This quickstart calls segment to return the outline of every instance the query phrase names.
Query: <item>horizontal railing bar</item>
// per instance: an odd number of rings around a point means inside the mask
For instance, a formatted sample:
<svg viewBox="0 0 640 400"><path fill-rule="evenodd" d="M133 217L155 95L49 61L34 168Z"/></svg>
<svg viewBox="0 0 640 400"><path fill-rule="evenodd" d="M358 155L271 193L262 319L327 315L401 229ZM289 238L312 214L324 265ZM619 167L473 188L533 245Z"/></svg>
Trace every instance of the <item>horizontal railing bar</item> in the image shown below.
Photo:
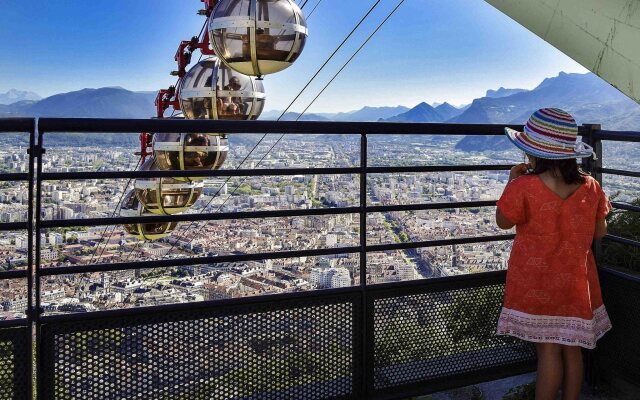
<svg viewBox="0 0 640 400"><path fill-rule="evenodd" d="M345 207L343 208L329 208L281 210L217 213L183 214L134 217L98 218L67 220L46 220L41 222L41 228L51 228L81 226L98 226L128 224L145 223L179 222L208 221L239 219L277 218L305 216L338 215L354 213L359 213L359 207Z"/></svg>
<svg viewBox="0 0 640 400"><path fill-rule="evenodd" d="M328 255L351 254L360 252L360 246L286 251L277 252L201 257L194 257L174 259L167 259L100 264L79 265L60 267L50 267L41 269L40 276L46 276L126 270L164 268L209 264L216 264L291 258L298 257L307 257ZM414 242L383 245L374 245L366 246L365 251L369 253L382 251L415 248L433 247L438 246L461 244L478 243L494 241L511 240L515 235L497 235L495 236L487 236Z"/></svg>
<svg viewBox="0 0 640 400"><path fill-rule="evenodd" d="M435 210L448 209L468 208L483 207L491 207L496 205L497 200L492 200L488 201L479 201L457 202L422 203L418 204L389 205L377 206L369 206L365 209L367 213L378 213L382 212L407 211Z"/></svg>
<svg viewBox="0 0 640 400"><path fill-rule="evenodd" d="M423 241L373 245L368 245L366 248L367 253L395 250L399 250L442 246L464 244L478 243L498 241L511 240L516 236L512 234L507 235L498 235L448 239L443 239Z"/></svg>
<svg viewBox="0 0 640 400"><path fill-rule="evenodd" d="M175 132L190 133L198 132L249 133L310 134L359 134L364 133L373 135L382 134L437 135L486 135L503 136L505 127L521 130L523 125L427 123L352 122L289 121L236 121L214 120L160 119L108 119L86 118L39 118L38 127L41 133L63 132L124 133L144 132L167 133Z"/></svg>
<svg viewBox="0 0 640 400"><path fill-rule="evenodd" d="M634 247L640 248L640 241L636 241L631 239L624 238L619 236L608 234L603 237L603 240L614 242L627 245Z"/></svg>
<svg viewBox="0 0 640 400"><path fill-rule="evenodd" d="M26 230L28 227L28 222L13 222L11 223L0 223L0 231Z"/></svg>
<svg viewBox="0 0 640 400"><path fill-rule="evenodd" d="M13 181L17 182L22 181L28 181L29 176L28 173L3 173L1 174L0 175L0 181Z"/></svg>
<svg viewBox="0 0 640 400"><path fill-rule="evenodd" d="M370 174L395 173L428 172L453 172L476 171L506 171L511 169L513 165L488 164L490 165L454 165L432 166L391 166L369 167L366 168L366 172Z"/></svg>
<svg viewBox="0 0 640 400"><path fill-rule="evenodd" d="M27 270L11 270L9 271L0 271L0 280L13 279L26 278L28 275Z"/></svg>
<svg viewBox="0 0 640 400"><path fill-rule="evenodd" d="M606 168L596 168L597 172L600 172L604 174L619 175L619 176L640 177L640 172L623 170Z"/></svg>
<svg viewBox="0 0 640 400"><path fill-rule="evenodd" d="M166 268L207 264L231 263L238 262L257 261L273 259L280 259L300 257L306 257L355 253L359 252L360 248L353 245L352 247L316 249L247 254L218 256L196 257L173 259L166 259L146 261L123 262L117 263L80 265L61 267L51 267L41 269L40 276L46 276L98 272L143 269Z"/></svg>
<svg viewBox="0 0 640 400"><path fill-rule="evenodd" d="M0 321L0 329L19 328L23 328L27 326L27 320L28 319L24 318L23 319L1 320Z"/></svg>
<svg viewBox="0 0 640 400"><path fill-rule="evenodd" d="M634 131L624 131L602 130L597 130L593 132L593 138L597 140L616 141L636 142L640 142L640 132Z"/></svg>
<svg viewBox="0 0 640 400"><path fill-rule="evenodd" d="M301 209L257 211L218 213L179 214L173 215L160 215L133 217L96 218L61 220L47 220L41 221L41 228L54 228L84 226L97 226L144 223L183 222L204 221L211 221L239 219L279 218L309 216L336 215L352 214L361 212L359 207ZM370 206L366 207L366 213L374 213L394 211L410 211L486 207L495 206L496 200L490 201L454 202L427 203L408 205L396 205Z"/></svg>
<svg viewBox="0 0 640 400"><path fill-rule="evenodd" d="M614 209L618 209L636 212L640 212L640 206L636 206L631 204L618 202L611 202L612 205Z"/></svg>
<svg viewBox="0 0 640 400"><path fill-rule="evenodd" d="M0 118L0 132L23 133L27 133L31 132L35 130L35 118Z"/></svg>
<svg viewBox="0 0 640 400"><path fill-rule="evenodd" d="M306 175L330 175L355 174L360 172L360 167L346 167L344 168L302 168L280 169L233 169L178 171L173 170L153 171L116 171L94 172L72 172L50 173L45 172L41 176L44 181L56 180L89 179L111 179L173 177L233 177L256 176L283 176Z"/></svg>
<svg viewBox="0 0 640 400"><path fill-rule="evenodd" d="M43 181L58 180L111 179L127 179L169 177L233 177L256 176L283 176L306 175L339 175L360 173L361 169L357 167L347 167L343 168L301 168L279 169L228 169L197 171L116 171L92 172L46 172L40 175ZM367 173L381 174L385 173L442 172L487 171L505 171L510 169L513 165L439 165L435 166L392 166L370 167L366 168Z"/></svg>
<svg viewBox="0 0 640 400"><path fill-rule="evenodd" d="M608 274L613 275L619 278L635 282L640 284L640 275L634 275L615 269L615 267L607 264L598 267L600 272Z"/></svg>
<svg viewBox="0 0 640 400"><path fill-rule="evenodd" d="M214 308L224 308L230 306L272 304L280 302L313 299L323 299L332 300L340 296L359 295L362 290L356 286L331 289L312 290L306 291L234 298L213 300L197 302L173 304L112 310L97 311L88 313L75 313L51 315L46 315L41 317L42 323L48 323L84 320L91 319L99 319L119 317L136 316L142 317L158 313L166 313Z"/></svg>

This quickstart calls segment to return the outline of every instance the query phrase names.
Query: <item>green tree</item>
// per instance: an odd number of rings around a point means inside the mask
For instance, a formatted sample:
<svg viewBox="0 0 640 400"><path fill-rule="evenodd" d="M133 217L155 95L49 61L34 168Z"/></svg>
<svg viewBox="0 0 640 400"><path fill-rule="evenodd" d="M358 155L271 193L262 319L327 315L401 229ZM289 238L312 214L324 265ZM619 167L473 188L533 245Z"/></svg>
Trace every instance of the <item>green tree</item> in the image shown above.
<svg viewBox="0 0 640 400"><path fill-rule="evenodd" d="M613 242L605 241L602 244L602 253L599 261L603 264L626 269L640 274L640 248ZM633 240L640 241L640 213L632 211L620 210L614 210L607 216L608 233L625 238ZM630 203L635 206L640 206L640 197ZM612 199L616 198L615 194Z"/></svg>

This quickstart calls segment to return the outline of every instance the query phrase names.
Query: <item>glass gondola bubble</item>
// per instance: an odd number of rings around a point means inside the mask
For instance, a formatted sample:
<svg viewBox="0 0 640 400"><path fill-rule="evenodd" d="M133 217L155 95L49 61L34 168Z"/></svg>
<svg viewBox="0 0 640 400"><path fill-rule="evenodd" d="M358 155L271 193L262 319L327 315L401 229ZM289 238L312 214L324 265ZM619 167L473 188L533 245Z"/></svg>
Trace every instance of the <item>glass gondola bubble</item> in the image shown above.
<svg viewBox="0 0 640 400"><path fill-rule="evenodd" d="M303 50L308 33L305 19L300 9L293 0L222 0L217 5L209 21L208 27L211 44L217 55L231 68L245 75L261 76L278 72L288 68L300 55Z"/></svg>
<svg viewBox="0 0 640 400"><path fill-rule="evenodd" d="M203 186L202 182L190 182L180 181L173 178L149 178L147 179L137 179L134 186L137 198L141 202L145 209L154 214L165 215L171 215L183 212L195 204L202 192ZM140 170L144 171L157 170L154 159L149 159L141 166Z"/></svg>
<svg viewBox="0 0 640 400"><path fill-rule="evenodd" d="M181 109L186 119L252 120L257 119L264 109L265 96L264 87L261 81L249 76L244 75L232 70L223 64L218 57L210 57L193 66L182 79L178 90Z"/></svg>
<svg viewBox="0 0 640 400"><path fill-rule="evenodd" d="M193 133L156 133L153 137L153 154L156 161L156 166L162 170L206 170L219 169L223 164L227 156L229 149L228 140L225 135L219 134ZM189 177L191 178L174 178L177 180L188 180L195 181L205 179L201 178Z"/></svg>
<svg viewBox="0 0 640 400"><path fill-rule="evenodd" d="M177 222L168 222L164 223L148 223L122 224L126 232L140 240L157 240L165 237L171 234L177 226ZM120 216L126 217L149 216L153 214L146 211L138 199L135 193L135 190L130 190L124 197L120 211Z"/></svg>

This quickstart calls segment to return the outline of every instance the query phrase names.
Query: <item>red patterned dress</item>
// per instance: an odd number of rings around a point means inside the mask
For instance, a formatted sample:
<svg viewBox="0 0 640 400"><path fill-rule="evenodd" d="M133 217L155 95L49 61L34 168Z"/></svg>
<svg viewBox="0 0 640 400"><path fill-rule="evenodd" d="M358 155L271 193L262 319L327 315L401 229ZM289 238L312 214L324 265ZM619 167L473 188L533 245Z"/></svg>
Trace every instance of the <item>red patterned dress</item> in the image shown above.
<svg viewBox="0 0 640 400"><path fill-rule="evenodd" d="M514 336L528 341L575 345L591 349L595 347L596 342L612 327L602 299L595 261L591 248L596 220L604 219L611 207L607 197L596 180L590 177L567 199L563 199L545 185L538 175L525 175L510 181L496 206L508 220L516 224L516 235L508 265L504 302L498 323L497 334Z"/></svg>

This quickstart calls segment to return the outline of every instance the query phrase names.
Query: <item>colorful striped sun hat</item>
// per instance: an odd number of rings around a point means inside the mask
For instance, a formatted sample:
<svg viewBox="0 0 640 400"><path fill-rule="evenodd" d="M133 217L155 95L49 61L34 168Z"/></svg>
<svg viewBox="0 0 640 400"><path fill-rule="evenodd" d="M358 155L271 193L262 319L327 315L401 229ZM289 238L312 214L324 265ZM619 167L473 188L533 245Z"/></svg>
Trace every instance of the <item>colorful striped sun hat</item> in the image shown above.
<svg viewBox="0 0 640 400"><path fill-rule="evenodd" d="M509 128L505 128L505 134L515 145L526 153L536 157L547 159L564 159L590 157L596 158L593 148L582 142L577 142L578 127L574 119L569 113L557 108L542 108L533 113L524 127L524 132L519 132Z"/></svg>

